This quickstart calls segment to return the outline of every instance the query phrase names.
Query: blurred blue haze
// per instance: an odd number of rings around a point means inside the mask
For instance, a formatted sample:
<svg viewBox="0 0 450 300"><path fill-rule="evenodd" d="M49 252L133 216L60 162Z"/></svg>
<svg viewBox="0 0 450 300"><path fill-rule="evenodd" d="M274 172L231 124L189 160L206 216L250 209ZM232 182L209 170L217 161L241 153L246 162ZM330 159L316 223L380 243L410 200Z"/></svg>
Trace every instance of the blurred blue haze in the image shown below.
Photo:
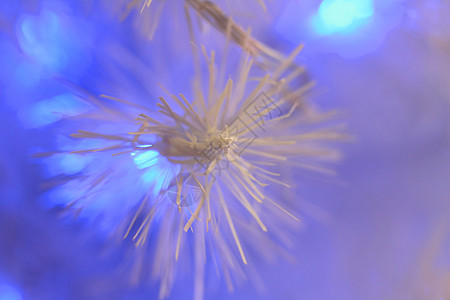
<svg viewBox="0 0 450 300"><path fill-rule="evenodd" d="M231 296L223 285L207 286L205 299L450 299L450 85L448 73L450 66L450 28L448 24L449 3L440 0L402 1L299 0L295 1L267 1L271 15L268 22L262 25L254 18L247 22L255 24L255 35L276 49L291 49L303 41L306 47L300 62L306 64L312 75L327 91L313 100L321 107L339 109L345 113L350 131L355 136L356 142L340 146L346 158L337 168L338 178L325 178L309 173L294 174L299 182L304 231L295 242L296 265L278 259L275 264L260 263L256 267L267 286L267 293L260 294L250 287L242 286ZM95 206L79 219L59 218L58 205L75 195L70 182L55 189L45 190L48 179L63 174L71 177L94 162L86 155L61 153L41 160L32 157L32 153L54 149L76 150L96 146L82 144L58 133L61 128L74 133L77 129L60 121L90 111L90 104L78 97L81 90L97 95L104 93L152 104L161 93L155 79L180 93L191 84L183 80L191 62L183 49L174 49L172 18L163 18L153 41L146 40L137 32L131 19L120 22L103 1L23 0L2 0L0 6L0 300L45 299L157 299L155 286L144 285L131 286L127 283L130 267L121 263L128 254L126 246L115 252L104 248L105 238L89 229L98 221ZM149 182L162 185L166 183L154 180L162 170L151 172L142 169L162 159L156 151L127 156L133 169L123 183L140 190ZM98 198L100 208L114 196L131 197L135 191L117 188ZM188 282L177 281L171 299L184 299L191 296ZM127 203L123 200L108 207L112 210L121 210ZM101 225L107 227L112 218ZM165 45L158 50L157 42Z"/></svg>

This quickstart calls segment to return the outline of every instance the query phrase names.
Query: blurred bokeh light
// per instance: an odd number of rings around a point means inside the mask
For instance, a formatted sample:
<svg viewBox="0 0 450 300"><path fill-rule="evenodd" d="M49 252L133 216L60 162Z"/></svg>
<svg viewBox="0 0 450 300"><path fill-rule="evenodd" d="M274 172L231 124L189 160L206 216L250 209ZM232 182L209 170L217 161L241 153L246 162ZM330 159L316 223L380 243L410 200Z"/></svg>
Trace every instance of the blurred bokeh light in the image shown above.
<svg viewBox="0 0 450 300"><path fill-rule="evenodd" d="M326 178L311 174L294 174L299 182L304 231L295 242L296 265L279 260L273 265L262 263L257 267L267 288L266 293L259 294L251 287L241 286L230 296L224 286L212 286L205 292L208 299L450 299L450 49L449 4L442 0L405 1L401 0L299 0L295 1L266 1L269 13L263 26L258 18L246 18L246 22L254 23L257 35L273 48L291 50L301 42L306 46L300 63L305 64L320 87L328 89L314 100L318 106L343 110L355 142L341 146L345 159L337 168L338 178ZM113 220L98 221L104 207L123 213L135 191L112 186L109 193L97 196L95 205L84 211L78 219L59 218L60 209L67 200L82 192L76 184L64 180L99 163L96 159L80 154L61 153L37 160L32 154L53 149L78 150L97 145L83 143L57 133L56 128L75 132L77 128L67 128L63 121L90 112L92 106L78 96L81 90L97 95L104 93L120 96L126 91L133 101L155 103L160 91L156 89L156 78L169 85L185 88L191 82L181 82L191 62L186 49L175 49L174 26L167 10L152 42L138 33L131 18L121 21L104 1L86 0L2 0L0 7L0 300L45 299L157 299L156 287L147 284L128 286L129 266L123 266L126 247L112 253L104 247L104 242L116 243L101 235ZM167 170L146 171L142 169L165 159L155 150L141 154L131 153L126 157L133 169L123 180L124 186L141 189L149 184L161 185L168 184L158 180L158 174ZM190 289L181 281L176 283L170 300L191 297ZM56 177L63 183L56 188L48 188L48 180ZM97 224L100 230L93 232L88 225ZM122 199L111 205L113 196Z"/></svg>

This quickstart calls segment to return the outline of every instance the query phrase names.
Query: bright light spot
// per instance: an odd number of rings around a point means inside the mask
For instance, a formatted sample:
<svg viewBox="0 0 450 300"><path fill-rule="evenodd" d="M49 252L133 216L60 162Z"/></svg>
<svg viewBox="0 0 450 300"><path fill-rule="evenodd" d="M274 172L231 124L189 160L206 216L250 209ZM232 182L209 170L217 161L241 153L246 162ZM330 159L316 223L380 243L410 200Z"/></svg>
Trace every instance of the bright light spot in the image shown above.
<svg viewBox="0 0 450 300"><path fill-rule="evenodd" d="M338 33L347 33L356 30L359 26L364 24L373 14L373 7L372 0L324 0L320 6L317 14L313 19L313 24L316 31L322 35L328 35Z"/></svg>
<svg viewBox="0 0 450 300"><path fill-rule="evenodd" d="M3 284L1 285L0 286L0 300L21 300L23 299L21 295L16 289L9 285Z"/></svg>
<svg viewBox="0 0 450 300"><path fill-rule="evenodd" d="M340 28L346 27L350 25L355 17L355 6L352 2L340 1L335 1L327 5L322 4L319 10L319 14L322 20L328 24L328 25Z"/></svg>
<svg viewBox="0 0 450 300"><path fill-rule="evenodd" d="M136 154L133 158L135 163L139 169L143 169L155 165L158 161L159 152L152 150L149 150L142 153Z"/></svg>
<svg viewBox="0 0 450 300"><path fill-rule="evenodd" d="M90 48L92 45L92 41L90 32L91 28L82 21L68 14L63 5L57 10L45 9L45 3L39 14L21 14L16 23L16 27L17 39L21 49L21 54L25 54L26 59L20 60L31 65L39 74L40 78L52 77L55 73L59 75L64 71L64 78L70 75L77 77L84 73L85 70L90 63ZM27 72L21 71L15 76L27 78Z"/></svg>
<svg viewBox="0 0 450 300"><path fill-rule="evenodd" d="M87 157L79 154L69 153L59 153L45 159L47 167L47 171L49 176L54 176L62 174L71 175L75 174L83 170L86 165L88 161Z"/></svg>
<svg viewBox="0 0 450 300"><path fill-rule="evenodd" d="M153 196L157 196L160 192L162 190L166 189L173 180L180 170L180 166L170 163L165 157L160 155L157 151L153 150L148 150L144 152L139 151L131 154L135 164L136 164L137 168L142 170L141 177L142 182L150 189ZM151 146L150 144L145 146Z"/></svg>
<svg viewBox="0 0 450 300"><path fill-rule="evenodd" d="M66 55L63 50L61 39L62 34L60 30L60 21L58 15L49 11L45 11L40 17L32 16L28 16L24 18L20 25L23 38L19 39L21 45L25 52L47 67L53 70L59 70L66 66Z"/></svg>
<svg viewBox="0 0 450 300"><path fill-rule="evenodd" d="M88 111L92 106L88 103L78 98L71 94L62 94L51 98L40 101L30 106L19 111L18 116L24 126L28 128L35 128L53 123L60 120L65 116L74 116Z"/></svg>
<svg viewBox="0 0 450 300"><path fill-rule="evenodd" d="M60 166L63 171L67 174L74 174L80 172L83 168L85 164L85 156L70 153L68 154L63 154L59 163Z"/></svg>

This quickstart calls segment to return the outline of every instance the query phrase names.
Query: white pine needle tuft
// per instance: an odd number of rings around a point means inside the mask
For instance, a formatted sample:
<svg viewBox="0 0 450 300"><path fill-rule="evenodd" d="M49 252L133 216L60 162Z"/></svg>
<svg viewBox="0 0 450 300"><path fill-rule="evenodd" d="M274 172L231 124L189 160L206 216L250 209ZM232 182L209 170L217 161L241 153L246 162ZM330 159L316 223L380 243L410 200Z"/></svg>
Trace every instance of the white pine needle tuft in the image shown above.
<svg viewBox="0 0 450 300"><path fill-rule="evenodd" d="M339 153L326 147L324 143L345 138L341 125L325 128L321 125L327 117L312 111L304 96L314 85L310 83L294 88L292 83L303 73L291 68L293 60L303 47L299 46L278 68L262 77L250 78L254 64L249 53L244 54L237 74L225 81L224 72L216 67L216 55L201 48L208 71L206 89L202 88L204 80L200 73L195 77L193 95L191 100L182 94L174 95L166 91L166 96L158 97L157 110L108 95L90 99L101 110L97 115L106 114L119 123L131 122L121 106L139 110L134 123L135 130L116 134L79 130L72 138L104 141L99 148L79 149L71 152L89 154L106 152L111 153L109 164L122 161L131 154L142 163L142 170L155 170L157 174L148 185L146 195L133 207L120 236L124 239L131 239L138 248L145 252L149 243L149 236L154 235L152 245L152 276L160 282L160 298L168 297L175 278L177 264L189 261L194 262L194 294L196 299L202 299L206 265L219 265L230 290L235 281L248 276L257 282L258 274L247 267L249 263L248 249L256 249L269 258L274 253L285 253L278 243L289 241L286 232L299 220L295 213L283 205L295 202L274 197L276 191L296 185L292 178L281 175L289 168L324 169L320 162L339 159ZM120 176L114 176L114 170L106 169L84 180L88 187L88 193L68 206L89 206L91 193L101 193L104 182L120 185ZM138 278L143 267L140 261L132 278ZM164 157L165 165L157 164L158 157ZM108 118L90 115L100 120ZM125 190L134 186L124 186Z"/></svg>

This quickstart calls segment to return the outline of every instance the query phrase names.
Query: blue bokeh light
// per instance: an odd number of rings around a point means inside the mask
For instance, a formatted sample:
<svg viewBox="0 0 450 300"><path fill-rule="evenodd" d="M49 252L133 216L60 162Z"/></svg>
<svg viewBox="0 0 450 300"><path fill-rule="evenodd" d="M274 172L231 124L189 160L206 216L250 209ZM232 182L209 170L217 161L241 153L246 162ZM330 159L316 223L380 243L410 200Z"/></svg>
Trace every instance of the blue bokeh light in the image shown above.
<svg viewBox="0 0 450 300"><path fill-rule="evenodd" d="M401 23L404 12L403 0L388 0L384 1L360 0L324 0L317 3L313 3L290 1L277 22L276 29L286 40L296 45L300 43L306 43L305 51L313 54L324 53L334 53L346 59L354 59L375 52L383 43L388 33Z"/></svg>
<svg viewBox="0 0 450 300"><path fill-rule="evenodd" d="M321 4L316 15L313 19L313 25L318 34L323 35L328 35L338 33L349 33L358 29L358 27L366 23L372 16L374 12L372 0L360 0L356 1L344 0L324 0Z"/></svg>
<svg viewBox="0 0 450 300"><path fill-rule="evenodd" d="M53 123L60 120L65 116L74 116L88 111L94 107L87 102L69 93L65 93L46 99L42 100L27 107L23 107L18 113L19 119L26 128L36 128Z"/></svg>
<svg viewBox="0 0 450 300"><path fill-rule="evenodd" d="M151 190L151 194L155 196L163 190L165 190L174 179L174 178L179 171L180 167L171 163L164 157L160 155L157 151L153 150L149 150L139 153L132 153L133 159L135 164L137 168L143 170L142 177L143 183L149 186Z"/></svg>
<svg viewBox="0 0 450 300"><path fill-rule="evenodd" d="M61 38L60 25L60 21L58 15L49 11L45 11L40 19L30 16L25 17L21 23L20 26L23 38L21 40L21 44L24 50L31 56L40 61L43 65L55 70L59 70L65 66L67 58L59 43L56 41Z"/></svg>
<svg viewBox="0 0 450 300"><path fill-rule="evenodd" d="M305 63L314 80L330 91L315 101L319 107L326 108L323 103L341 107L357 142L344 146L348 156L339 167L340 179L351 186L343 189L339 183L321 188L308 186L301 173L292 173L310 202L300 199L308 223L308 211L319 220L322 208L332 215L330 231L315 222L301 235L300 248L294 240L292 254L303 259L302 269L282 263L267 267L262 264L258 266L272 298L301 297L310 299L355 297L384 299L400 295L415 299L424 286L428 294L423 298L444 299L448 261L447 238L448 169L443 162L447 161L447 109L439 101L448 99L448 25L443 0L408 1L398 0L368 1L297 0L293 1L268 1L270 15L279 26L277 34L268 26L253 34L281 51L305 42L305 49L298 63ZM83 208L80 223L98 216L106 218L99 228L110 234L136 208L150 188L155 194L172 180L177 168L162 155L144 145L133 154L110 155L121 150L80 154L62 153L43 159L45 176L37 175L37 167L29 162L28 148L37 144L43 153L51 150L70 151L100 148L113 145L117 142L94 139L74 139L69 136L80 128L57 120L79 112L64 87L52 81L55 76L68 78L76 85L97 95L103 93L151 106L161 90L152 88L155 79L177 93L187 91L191 82L185 70L190 68L190 54L168 59L170 53L188 53L185 48L160 47L158 43L133 40L134 30L121 30L134 24L108 18L108 12L97 4L104 1L31 0L1 0L0 5L0 75L0 110L2 114L0 178L0 221L3 232L0 236L0 268L15 280L0 281L0 300L37 299L141 299L156 298L153 287L127 285L128 268L114 266L127 260L127 255L114 253L114 260L105 260L111 250L94 251L99 243L85 242L86 232L91 236L96 227L81 231L60 226L56 216L41 212L36 202L39 186L71 178L75 180L42 196L52 209L57 204L64 207L78 199L73 207L78 210L65 222ZM120 134L136 130L134 122L106 118L97 122L91 121L84 126L96 132ZM221 295L224 286L212 283L206 286L207 296L218 298L254 298L246 285L233 296ZM186 206L181 207L188 217L202 192L185 180ZM172 299L185 298L191 281L180 278L174 284ZM160 34L168 45L173 35L173 18L162 18ZM161 203L176 211L177 186L169 185L169 198ZM92 188L86 178L101 178L106 170L110 177ZM163 214L157 213L153 224L157 229ZM288 6L281 22L275 16ZM162 65L167 72L156 72L158 65ZM153 266L145 260L144 272ZM242 7L256 1L242 1ZM216 31L205 30L213 38ZM175 38L171 46L181 44ZM224 270L220 260L217 270ZM404 279L405 270L411 274Z"/></svg>
<svg viewBox="0 0 450 300"><path fill-rule="evenodd" d="M87 164L92 159L88 156L85 156L80 154L68 153L57 153L52 156L47 158L42 161L47 165L46 172L49 177L57 176L61 174L72 175L76 174L84 169Z"/></svg>
<svg viewBox="0 0 450 300"><path fill-rule="evenodd" d="M133 153L134 158L133 158L136 165L139 169L142 169L150 167L154 165L158 162L158 158L159 154L157 151L153 150L149 150L144 152L136 155Z"/></svg>
<svg viewBox="0 0 450 300"><path fill-rule="evenodd" d="M65 77L75 80L89 67L91 60L89 52L92 44L89 38L85 38L81 31L90 32L92 29L86 23L75 17L65 14L69 9L64 6L60 8L53 7L49 7L51 2L46 2L40 10L38 14L21 14L18 19L15 25L16 36L19 45L26 59L21 58L22 69L15 73L17 80L22 80L30 86L36 85L40 79L51 77L64 74Z"/></svg>

